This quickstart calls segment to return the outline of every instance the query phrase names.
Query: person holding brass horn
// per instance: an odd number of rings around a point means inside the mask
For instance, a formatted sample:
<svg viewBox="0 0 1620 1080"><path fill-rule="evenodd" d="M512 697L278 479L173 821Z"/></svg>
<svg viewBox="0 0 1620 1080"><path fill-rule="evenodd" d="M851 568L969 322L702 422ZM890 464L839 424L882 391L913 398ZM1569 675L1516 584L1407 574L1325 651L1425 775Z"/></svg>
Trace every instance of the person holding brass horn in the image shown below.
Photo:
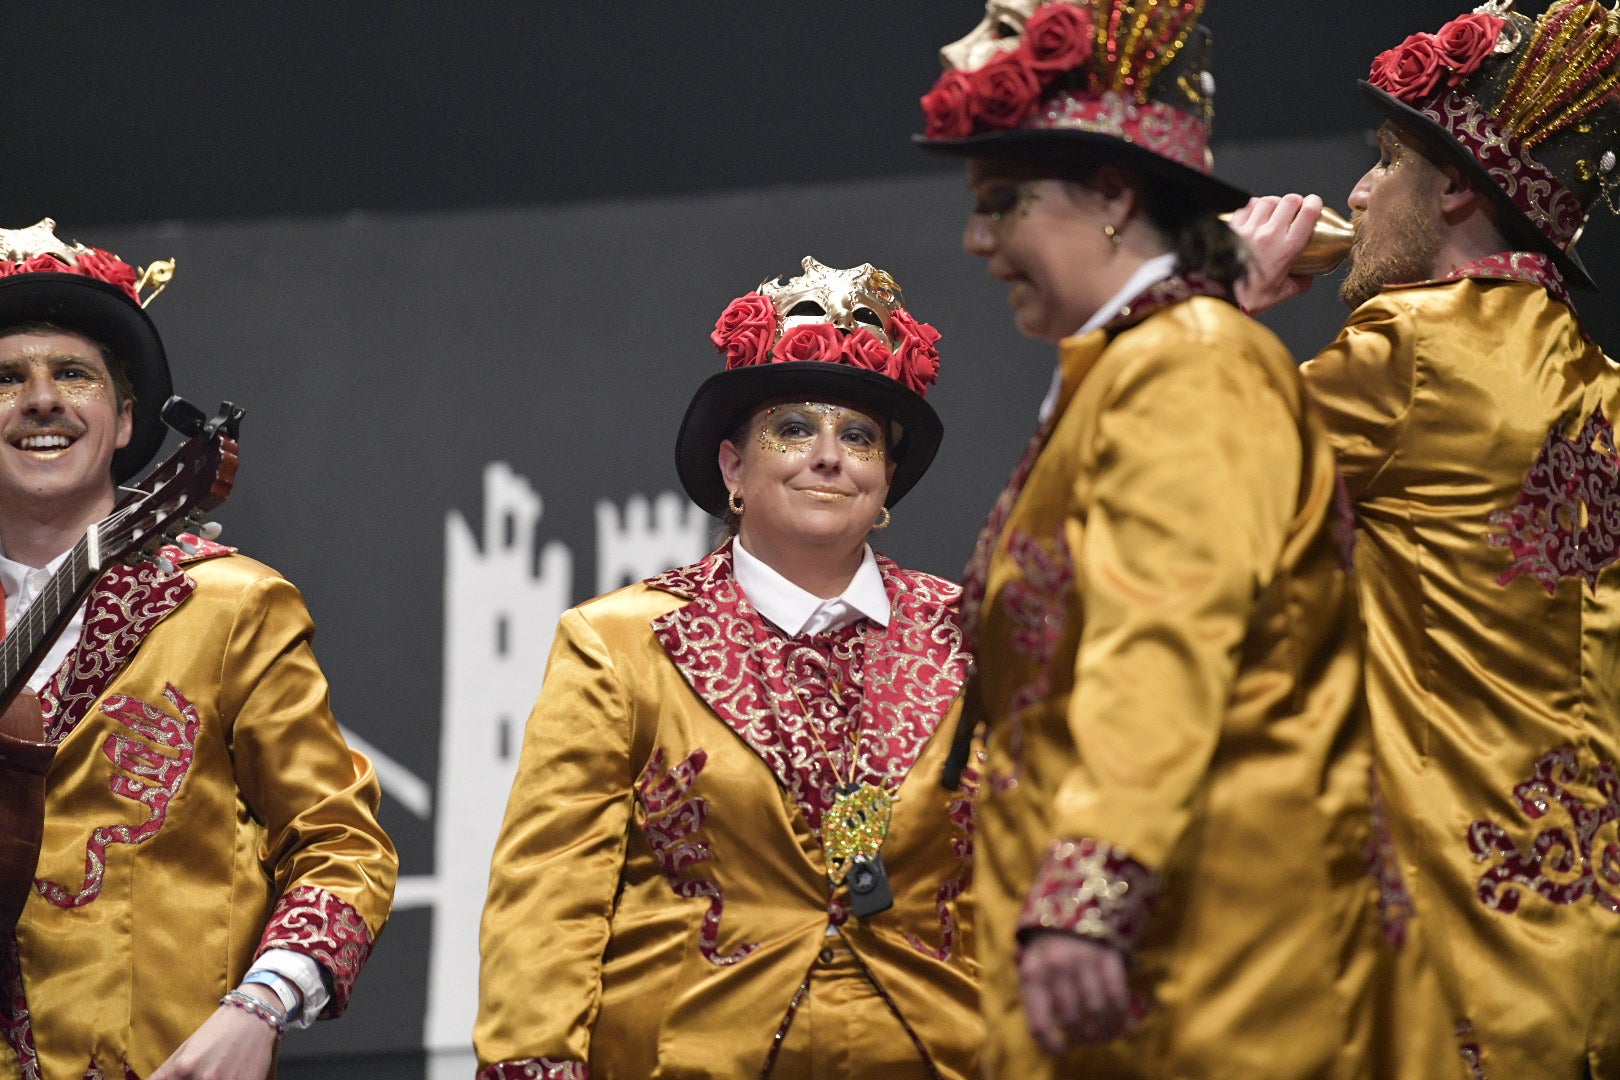
<svg viewBox="0 0 1620 1080"><path fill-rule="evenodd" d="M49 219L25 230L0 230L0 568L8 665L16 643L35 637L18 662L46 648L36 670L18 666L26 688L0 725L0 814L43 824L37 849L1 861L5 923L0 929L0 1080L266 1080L283 1030L339 1014L388 914L398 859L375 817L380 788L368 762L348 749L327 705L326 684L309 646L313 628L297 590L272 570L219 544L188 534L152 553L90 555L80 538L101 537L121 483L136 477L162 445L170 376L163 344L144 307L168 279L173 264L156 264L143 274L104 250L61 241ZM53 646L42 629L66 621ZM75 606L76 582L90 590Z"/></svg>
<svg viewBox="0 0 1620 1080"><path fill-rule="evenodd" d="M974 201L963 244L1008 291L1018 329L1059 346L1058 367L1034 438L990 516L964 580L964 619L978 664L966 687L960 741L982 726L988 747L975 853L989 1076L1011 1080L1058 1077L1358 1078L1369 1039L1364 980L1375 942L1376 889L1365 872L1370 758L1361 703L1360 646L1344 513L1332 454L1285 347L1233 304L1230 288L1242 269L1238 243L1217 216L1249 198L1207 171L1213 87L1200 2L992 0L978 29L941 51L947 71L924 100L926 150L964 158Z"/></svg>
<svg viewBox="0 0 1620 1080"><path fill-rule="evenodd" d="M1379 54L1360 88L1383 119L1377 161L1350 193L1356 239L1341 297L1353 310L1338 337L1302 369L1330 432L1356 505L1357 559L1370 648L1367 675L1379 779L1387 812L1386 933L1400 946L1388 1013L1402 1021L1393 1044L1407 1077L1611 1078L1620 1076L1620 1012L1610 991L1620 967L1620 887L1613 827L1620 805L1620 464L1612 424L1620 409L1620 368L1584 333L1570 289L1595 287L1575 245L1593 209L1620 205L1620 13L1605 4L1557 0L1535 17L1497 1ZM1234 218L1256 255L1241 296L1256 310L1288 298L1305 284L1288 271L1321 202L1296 196L1262 198Z"/></svg>
<svg viewBox="0 0 1620 1080"><path fill-rule="evenodd" d="M941 793L936 779L950 747L942 722L965 674L956 585L874 556L867 539L926 471L943 435L925 394L938 373L937 332L912 316L893 277L869 265L837 270L806 258L800 277L769 281L727 306L712 334L727 367L697 388L676 439L676 468L689 495L735 534L704 560L579 605L561 618L497 846L483 921L477 1048L482 1080L650 1076L971 1080L979 1075L980 1023L971 928L972 793Z"/></svg>

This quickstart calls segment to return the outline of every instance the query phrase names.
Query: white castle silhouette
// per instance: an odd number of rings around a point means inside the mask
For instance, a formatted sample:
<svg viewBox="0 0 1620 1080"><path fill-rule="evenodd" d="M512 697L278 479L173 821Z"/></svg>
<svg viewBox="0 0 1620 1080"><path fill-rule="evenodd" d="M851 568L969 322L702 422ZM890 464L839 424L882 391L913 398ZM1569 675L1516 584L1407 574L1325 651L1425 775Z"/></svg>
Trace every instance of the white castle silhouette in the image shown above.
<svg viewBox="0 0 1620 1080"><path fill-rule="evenodd" d="M553 540L537 548L543 501L530 483L502 461L485 467L482 540L456 511L447 513L444 609L443 697L436 807L429 785L380 751L346 731L352 746L372 758L384 790L417 816L435 821L435 872L402 876L396 893L395 910L426 907L433 909L424 1043L429 1052L428 1080L473 1075L470 1046L477 1001L479 917L486 893L490 861L516 768L524 725L539 690L556 622L572 602L573 558L566 545ZM636 494L621 509L606 501L596 503L597 594L698 559L707 551L710 521L701 511L671 491L650 500Z"/></svg>

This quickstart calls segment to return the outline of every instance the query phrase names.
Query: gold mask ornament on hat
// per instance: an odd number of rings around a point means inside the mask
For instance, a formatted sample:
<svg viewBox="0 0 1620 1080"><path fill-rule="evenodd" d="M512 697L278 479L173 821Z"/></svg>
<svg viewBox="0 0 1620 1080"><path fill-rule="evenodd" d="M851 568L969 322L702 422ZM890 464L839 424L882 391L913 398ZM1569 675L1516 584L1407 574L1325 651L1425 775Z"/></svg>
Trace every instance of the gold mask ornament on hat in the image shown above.
<svg viewBox="0 0 1620 1080"><path fill-rule="evenodd" d="M824 323L849 331L869 329L892 349L898 344L891 329L894 311L905 303L900 288L890 275L868 263L849 269L840 270L822 264L812 257L802 259L803 275L784 281L780 278L764 281L757 291L771 300L781 318L781 332L785 334L797 325Z"/></svg>
<svg viewBox="0 0 1620 1080"><path fill-rule="evenodd" d="M45 272L73 273L113 284L123 289L143 308L160 293L172 279L175 267L174 260L157 261L142 270L135 270L110 252L76 243L68 244L55 235L56 222L47 217L34 225L23 229L0 229L0 277L20 273Z"/></svg>

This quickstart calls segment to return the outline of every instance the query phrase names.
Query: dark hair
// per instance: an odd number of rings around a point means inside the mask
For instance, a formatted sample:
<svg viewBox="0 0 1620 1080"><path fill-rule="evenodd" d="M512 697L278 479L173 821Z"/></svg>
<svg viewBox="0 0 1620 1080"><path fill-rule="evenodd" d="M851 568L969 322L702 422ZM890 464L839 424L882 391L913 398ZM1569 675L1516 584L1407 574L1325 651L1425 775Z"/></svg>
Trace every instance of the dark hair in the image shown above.
<svg viewBox="0 0 1620 1080"><path fill-rule="evenodd" d="M1230 293L1245 270L1246 252L1237 236L1219 216L1189 201L1174 182L1152 176L1138 175L1138 181L1144 211L1149 221L1158 229L1177 258L1177 270L1181 273L1201 272Z"/></svg>
<svg viewBox="0 0 1620 1080"><path fill-rule="evenodd" d="M1128 175L1136 186L1140 210L1176 257L1177 273L1201 273L1230 293L1245 271L1247 255L1241 241L1218 215L1188 198L1183 188L1172 179L1119 164L1118 168ZM1097 172L1106 162L1088 166L1068 169L1059 174L1063 180L1085 187L1093 187Z"/></svg>
<svg viewBox="0 0 1620 1080"><path fill-rule="evenodd" d="M46 320L38 320L0 326L0 338L21 334L70 334L86 340L97 349L107 369L114 386L116 404L120 407L125 403L135 401L134 389L122 362L111 348L101 340L76 328Z"/></svg>

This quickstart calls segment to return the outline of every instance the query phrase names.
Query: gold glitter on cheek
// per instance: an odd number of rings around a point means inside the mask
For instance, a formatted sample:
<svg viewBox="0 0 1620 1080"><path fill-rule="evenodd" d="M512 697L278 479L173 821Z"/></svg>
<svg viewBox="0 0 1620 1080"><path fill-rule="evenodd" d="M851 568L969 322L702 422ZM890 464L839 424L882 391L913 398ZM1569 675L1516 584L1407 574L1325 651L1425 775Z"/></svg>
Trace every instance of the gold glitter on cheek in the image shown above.
<svg viewBox="0 0 1620 1080"><path fill-rule="evenodd" d="M63 398L76 407L84 407L104 400L108 392L104 381L92 378L86 378L81 380L58 384L58 391Z"/></svg>
<svg viewBox="0 0 1620 1080"><path fill-rule="evenodd" d="M885 459L885 451L882 445L866 447L858 447L843 443L843 450L846 456L855 461L864 463L881 462Z"/></svg>
<svg viewBox="0 0 1620 1080"><path fill-rule="evenodd" d="M802 438L798 439L787 439L778 435L767 426L759 431L758 445L761 450L787 455L806 455L813 445L813 439Z"/></svg>

